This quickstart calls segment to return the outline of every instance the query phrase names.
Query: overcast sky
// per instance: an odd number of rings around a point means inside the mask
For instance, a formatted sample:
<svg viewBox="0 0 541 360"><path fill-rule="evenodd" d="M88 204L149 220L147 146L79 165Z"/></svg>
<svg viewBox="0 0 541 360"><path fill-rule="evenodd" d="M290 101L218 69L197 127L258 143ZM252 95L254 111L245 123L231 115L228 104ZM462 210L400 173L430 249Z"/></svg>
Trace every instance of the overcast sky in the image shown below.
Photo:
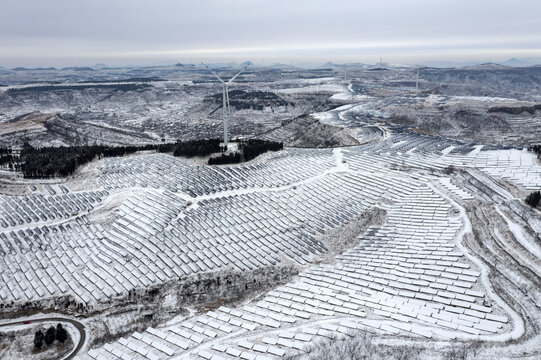
<svg viewBox="0 0 541 360"><path fill-rule="evenodd" d="M92 65L97 63L142 65L195 61L251 60L255 62L295 61L377 62L381 56L385 61L397 63L413 63L434 60L468 60L499 61L514 57L541 57L541 0L445 0L359 0L355 1L307 0L151 0L0 0L0 66L47 66Z"/></svg>

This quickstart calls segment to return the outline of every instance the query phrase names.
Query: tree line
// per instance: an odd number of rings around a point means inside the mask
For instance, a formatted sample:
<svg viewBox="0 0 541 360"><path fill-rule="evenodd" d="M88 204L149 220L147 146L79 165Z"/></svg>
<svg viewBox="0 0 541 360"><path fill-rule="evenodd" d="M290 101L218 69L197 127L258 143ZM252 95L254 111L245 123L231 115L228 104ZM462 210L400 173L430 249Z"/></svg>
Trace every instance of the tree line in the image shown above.
<svg viewBox="0 0 541 360"><path fill-rule="evenodd" d="M43 345L49 346L53 344L55 340L63 344L68 338L68 333L59 322L56 327L52 326L46 330L45 334L39 329L35 334L33 343L35 348L39 350L42 349Z"/></svg>
<svg viewBox="0 0 541 360"><path fill-rule="evenodd" d="M151 150L166 153L171 153L175 156L188 157L205 157L215 153L219 153L225 150L220 145L220 139L202 139L198 140L177 141L173 143L121 146L114 147L101 145L55 147L33 147L26 144L17 156L8 148L0 147L0 165L8 165L9 169L22 172L25 178L43 178L64 177L72 174L81 166L97 158L122 156L141 151ZM277 151L283 148L283 143L257 139L239 140L239 152L228 154L223 154L217 157L209 158L208 165L238 163L250 160L267 151Z"/></svg>
<svg viewBox="0 0 541 360"><path fill-rule="evenodd" d="M219 139L202 139L198 140L178 141L174 143L170 143L124 146L106 146L100 145L49 147L33 147L26 144L17 157L9 148L0 147L0 165L7 165L9 169L22 172L25 178L48 178L71 175L79 167L97 158L122 156L134 153L138 151L152 150L165 153L171 153L175 156L193 157L198 156L207 156L213 153L221 151Z"/></svg>
<svg viewBox="0 0 541 360"><path fill-rule="evenodd" d="M26 148L21 151L20 156L20 163L14 166L15 170L21 170L25 178L51 178L57 176L67 176L73 173L79 167L97 158L117 156L121 156L141 150L150 150L149 146L131 146L111 147L94 145L96 146L45 147L39 148Z"/></svg>
<svg viewBox="0 0 541 360"><path fill-rule="evenodd" d="M174 156L193 157L203 157L208 156L214 153L224 151L220 146L220 139L207 139L205 140L191 140L180 142L175 143L171 151ZM170 152L169 150L164 152Z"/></svg>
<svg viewBox="0 0 541 360"><path fill-rule="evenodd" d="M251 160L255 158L261 154L270 151L278 151L283 149L283 143L279 142L257 139L249 139L241 141L239 147L243 152L245 161Z"/></svg>
<svg viewBox="0 0 541 360"><path fill-rule="evenodd" d="M10 154L8 155L0 155L0 165L10 164L11 163L15 161L16 161L17 158Z"/></svg>
<svg viewBox="0 0 541 360"><path fill-rule="evenodd" d="M12 163L16 162L18 161L18 157L13 154L12 149L5 147L0 147L0 166L6 165L7 164L12 171L13 167Z"/></svg>

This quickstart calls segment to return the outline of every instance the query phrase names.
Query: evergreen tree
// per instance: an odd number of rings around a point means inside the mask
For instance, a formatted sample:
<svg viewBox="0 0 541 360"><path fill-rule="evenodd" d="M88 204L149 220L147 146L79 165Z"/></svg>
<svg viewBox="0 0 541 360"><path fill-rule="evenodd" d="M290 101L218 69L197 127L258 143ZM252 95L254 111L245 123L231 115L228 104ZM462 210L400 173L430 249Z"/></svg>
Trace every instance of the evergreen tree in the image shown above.
<svg viewBox="0 0 541 360"><path fill-rule="evenodd" d="M44 339L47 346L51 345L55 340L56 336L56 330L54 326L51 326L46 332Z"/></svg>
<svg viewBox="0 0 541 360"><path fill-rule="evenodd" d="M539 191L535 191L537 192L533 192L526 197L525 201L531 206L535 208L536 207L537 207L541 199L541 192Z"/></svg>
<svg viewBox="0 0 541 360"><path fill-rule="evenodd" d="M24 178L52 178L58 176L68 176L75 172L77 168L97 158L121 156L139 151L153 150L166 153L171 153L175 156L191 157L198 156L202 157L224 151L220 146L220 139L202 139L198 140L178 141L176 143L123 146L114 147L98 145L59 147L50 147L36 148L28 145L24 147L19 156L15 157L10 154L0 155L0 164L12 164L13 169L23 172ZM242 161L248 161L267 151L277 151L283 148L282 143L257 139L241 140L239 146L241 151L240 155L229 156L229 154L220 158L217 163L238 163ZM8 150L0 150L4 152Z"/></svg>
<svg viewBox="0 0 541 360"><path fill-rule="evenodd" d="M44 339L44 336L41 330L38 330L35 334L34 340L34 344L35 348L40 349L42 348Z"/></svg>
<svg viewBox="0 0 541 360"><path fill-rule="evenodd" d="M58 323L56 329L56 340L62 343L67 340L68 334L67 332L60 323Z"/></svg>

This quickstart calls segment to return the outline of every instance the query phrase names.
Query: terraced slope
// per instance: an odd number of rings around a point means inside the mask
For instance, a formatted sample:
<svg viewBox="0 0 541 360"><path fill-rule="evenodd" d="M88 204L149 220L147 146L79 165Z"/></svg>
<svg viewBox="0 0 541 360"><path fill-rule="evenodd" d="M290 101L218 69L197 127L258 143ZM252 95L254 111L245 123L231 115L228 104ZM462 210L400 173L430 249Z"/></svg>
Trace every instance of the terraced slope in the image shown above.
<svg viewBox="0 0 541 360"><path fill-rule="evenodd" d="M289 149L265 156L255 164L219 167L200 166L165 154L140 154L128 157L103 159L97 164L98 188L81 191L77 176L61 185L45 186L50 195L6 196L0 199L9 211L0 212L6 226L0 229L1 273L0 296L5 311L29 304L41 307L63 306L90 314L124 302L134 294L176 286L186 306L231 298L239 288L261 290L261 295L236 306L223 306L122 338L82 355L86 358L194 358L199 359L279 357L298 352L317 339L363 330L386 335L445 341L451 339L509 340L518 338L525 332L522 318L493 292L486 266L461 244L473 232L466 208L484 196L473 187L464 187L464 177L488 185L505 179L522 191L539 186L540 167L532 154L514 149L488 149L387 127L381 140L350 148L330 150ZM387 212L384 222L365 228L355 241L332 261L325 256L334 245L322 236L376 209ZM495 191L505 200L513 196L498 184ZM450 166L466 171L454 176L445 173ZM229 285L218 285L228 279L238 279Z"/></svg>

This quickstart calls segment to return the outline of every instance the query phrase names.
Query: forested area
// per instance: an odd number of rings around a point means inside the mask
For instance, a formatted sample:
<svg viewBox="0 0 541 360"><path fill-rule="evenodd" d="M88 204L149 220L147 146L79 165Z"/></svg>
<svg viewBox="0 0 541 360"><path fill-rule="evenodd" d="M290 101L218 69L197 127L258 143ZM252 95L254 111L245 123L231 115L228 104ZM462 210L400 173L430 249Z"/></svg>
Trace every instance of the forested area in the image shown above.
<svg viewBox="0 0 541 360"><path fill-rule="evenodd" d="M36 148L26 145L17 156L9 148L0 148L0 165L7 165L10 170L21 171L25 178L50 178L60 176L67 176L73 174L77 168L97 158L122 156L134 153L138 151L146 151L151 150L166 153L171 153L175 156L188 157L205 157L215 153L224 152L220 145L220 139L204 139L198 140L179 141L172 143L112 147L100 145L87 146L49 147ZM276 151L283 148L283 144L264 140L251 139L239 141L239 153L225 154L209 159L208 165L239 163L250 160L267 151Z"/></svg>
<svg viewBox="0 0 541 360"><path fill-rule="evenodd" d="M12 154L10 148L0 147L0 165L3 165L11 163L16 160Z"/></svg>
<svg viewBox="0 0 541 360"><path fill-rule="evenodd" d="M200 157L209 156L210 154L222 151L219 139L209 139L207 140L191 140L180 142L173 144L172 152L174 156L193 157L198 156Z"/></svg>
<svg viewBox="0 0 541 360"><path fill-rule="evenodd" d="M239 147L243 152L245 161L249 161L255 158L261 154L270 151L278 151L283 149L283 143L279 142L257 139L247 139L249 140L244 140L240 143Z"/></svg>
<svg viewBox="0 0 541 360"><path fill-rule="evenodd" d="M122 156L140 151L151 150L167 153L171 153L175 156L191 157L198 156L207 156L213 153L221 151L219 139L204 139L200 140L179 141L175 143L154 144L135 146L124 146L114 147L98 145L88 146L50 147L35 148L28 146L23 148L18 156L12 154L11 150L6 148L0 148L0 165L8 165L10 170L21 171L25 178L50 178L58 176L67 176L73 173L79 167L97 158Z"/></svg>

